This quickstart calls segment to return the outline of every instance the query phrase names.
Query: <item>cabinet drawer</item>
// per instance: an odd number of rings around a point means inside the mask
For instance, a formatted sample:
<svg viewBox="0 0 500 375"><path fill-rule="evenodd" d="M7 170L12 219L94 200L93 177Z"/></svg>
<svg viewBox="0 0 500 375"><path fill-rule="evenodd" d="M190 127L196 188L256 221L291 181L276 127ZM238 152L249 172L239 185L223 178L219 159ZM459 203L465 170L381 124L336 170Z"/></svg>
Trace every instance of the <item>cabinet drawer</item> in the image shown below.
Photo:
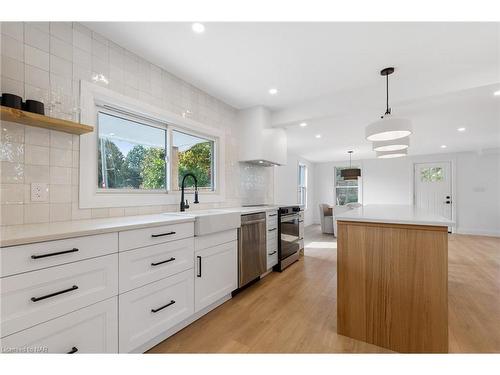
<svg viewBox="0 0 500 375"><path fill-rule="evenodd" d="M113 254L105 256L8 277L2 278L1 283L0 297L2 302L1 307L1 320L0 331L3 337L8 335L111 297L116 295L118 291L118 254Z"/></svg>
<svg viewBox="0 0 500 375"><path fill-rule="evenodd" d="M268 231L267 233L267 237L266 239L268 246L270 245L274 246L275 244L277 247L277 241L278 237L277 230L273 230L275 231Z"/></svg>
<svg viewBox="0 0 500 375"><path fill-rule="evenodd" d="M189 317L194 311L194 280L193 269L186 271L120 295L119 300L119 351L123 353L132 351Z"/></svg>
<svg viewBox="0 0 500 375"><path fill-rule="evenodd" d="M160 226L126 231L119 232L119 250L123 251L146 246L173 241L194 236L194 222L187 222L189 223L184 223Z"/></svg>
<svg viewBox="0 0 500 375"><path fill-rule="evenodd" d="M267 213L266 223L268 229L275 228L277 228L277 213L275 212L271 212L273 213ZM272 216L273 215L275 216Z"/></svg>
<svg viewBox="0 0 500 375"><path fill-rule="evenodd" d="M118 251L118 233L109 233L100 235L79 237L61 240L51 241L32 244L0 248L1 263L1 277L8 276L24 272L32 271L53 266L95 257L113 253Z"/></svg>
<svg viewBox="0 0 500 375"><path fill-rule="evenodd" d="M278 263L278 256L277 249L270 251L268 249L267 262L267 269L269 269L271 268Z"/></svg>
<svg viewBox="0 0 500 375"><path fill-rule="evenodd" d="M120 293L136 288L161 279L188 269L193 268L194 260L194 238L188 238L182 240L145 247L129 251L119 253L119 287Z"/></svg>
<svg viewBox="0 0 500 375"><path fill-rule="evenodd" d="M6 337L2 339L2 352L41 353L118 353L118 325L117 296L112 298L81 309Z"/></svg>
<svg viewBox="0 0 500 375"><path fill-rule="evenodd" d="M195 251L219 245L225 243L236 241L238 237L238 229L232 229L226 231L214 233L206 235L198 236L195 237Z"/></svg>

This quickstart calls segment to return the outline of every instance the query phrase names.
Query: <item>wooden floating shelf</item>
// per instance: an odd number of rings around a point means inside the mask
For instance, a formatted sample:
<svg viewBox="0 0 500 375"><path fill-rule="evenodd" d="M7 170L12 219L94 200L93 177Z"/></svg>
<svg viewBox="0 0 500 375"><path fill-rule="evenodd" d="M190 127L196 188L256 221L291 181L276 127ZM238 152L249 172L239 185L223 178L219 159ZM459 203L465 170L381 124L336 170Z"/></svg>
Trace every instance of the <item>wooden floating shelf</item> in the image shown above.
<svg viewBox="0 0 500 375"><path fill-rule="evenodd" d="M8 121L25 125L48 129L79 135L92 132L95 129L91 126L70 121L46 116L21 110L3 106L0 106L0 116L1 120Z"/></svg>

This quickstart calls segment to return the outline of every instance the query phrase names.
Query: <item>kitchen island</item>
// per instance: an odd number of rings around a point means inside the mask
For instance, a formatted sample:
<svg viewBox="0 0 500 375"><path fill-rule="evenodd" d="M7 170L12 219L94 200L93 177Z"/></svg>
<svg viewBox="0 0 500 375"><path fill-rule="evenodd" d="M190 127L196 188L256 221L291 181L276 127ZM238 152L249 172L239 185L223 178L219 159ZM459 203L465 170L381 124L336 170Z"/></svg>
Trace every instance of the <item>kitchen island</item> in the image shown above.
<svg viewBox="0 0 500 375"><path fill-rule="evenodd" d="M412 353L444 353L448 351L448 229L452 222L444 217L416 210L411 206L389 205L368 205L336 215L338 230L337 237L337 280L338 284L337 299L337 333L399 352Z"/></svg>

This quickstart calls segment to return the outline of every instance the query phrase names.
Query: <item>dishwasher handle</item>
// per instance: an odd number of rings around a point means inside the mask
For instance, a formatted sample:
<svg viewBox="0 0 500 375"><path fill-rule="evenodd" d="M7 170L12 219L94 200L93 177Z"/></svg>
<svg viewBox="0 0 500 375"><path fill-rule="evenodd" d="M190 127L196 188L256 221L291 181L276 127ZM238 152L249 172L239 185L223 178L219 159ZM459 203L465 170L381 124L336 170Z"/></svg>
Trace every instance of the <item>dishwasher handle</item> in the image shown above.
<svg viewBox="0 0 500 375"><path fill-rule="evenodd" d="M250 225L261 223L265 223L266 219L265 218L263 219L258 219L254 220L244 221L241 222L241 226Z"/></svg>

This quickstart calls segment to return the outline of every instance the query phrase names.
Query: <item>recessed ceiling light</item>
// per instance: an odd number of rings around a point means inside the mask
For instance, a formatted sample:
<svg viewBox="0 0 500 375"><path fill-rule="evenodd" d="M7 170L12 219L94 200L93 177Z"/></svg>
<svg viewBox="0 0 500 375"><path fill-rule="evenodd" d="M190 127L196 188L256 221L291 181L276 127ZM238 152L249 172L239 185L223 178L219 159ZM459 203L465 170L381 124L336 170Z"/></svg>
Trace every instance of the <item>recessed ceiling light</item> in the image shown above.
<svg viewBox="0 0 500 375"><path fill-rule="evenodd" d="M263 164L263 161L261 160L258 161L260 162L258 163Z"/></svg>
<svg viewBox="0 0 500 375"><path fill-rule="evenodd" d="M467 129L464 127L460 127L456 129L458 130L456 131L463 132Z"/></svg>
<svg viewBox="0 0 500 375"><path fill-rule="evenodd" d="M496 90L498 91L495 91L493 95L496 96L500 96L500 90Z"/></svg>
<svg viewBox="0 0 500 375"><path fill-rule="evenodd" d="M193 23L192 25L192 29L194 32L199 34L204 32L205 30L205 26L201 23Z"/></svg>
<svg viewBox="0 0 500 375"><path fill-rule="evenodd" d="M319 139L320 138L322 137L321 134L316 134L315 137Z"/></svg>
<svg viewBox="0 0 500 375"><path fill-rule="evenodd" d="M276 95L278 93L278 89L274 88L270 88L269 90L269 94L272 95Z"/></svg>
<svg viewBox="0 0 500 375"><path fill-rule="evenodd" d="M306 127L308 124L305 122L303 122L298 125L301 127Z"/></svg>
<svg viewBox="0 0 500 375"><path fill-rule="evenodd" d="M447 145L446 145L442 144L444 145L439 146L443 149L447 148Z"/></svg>

